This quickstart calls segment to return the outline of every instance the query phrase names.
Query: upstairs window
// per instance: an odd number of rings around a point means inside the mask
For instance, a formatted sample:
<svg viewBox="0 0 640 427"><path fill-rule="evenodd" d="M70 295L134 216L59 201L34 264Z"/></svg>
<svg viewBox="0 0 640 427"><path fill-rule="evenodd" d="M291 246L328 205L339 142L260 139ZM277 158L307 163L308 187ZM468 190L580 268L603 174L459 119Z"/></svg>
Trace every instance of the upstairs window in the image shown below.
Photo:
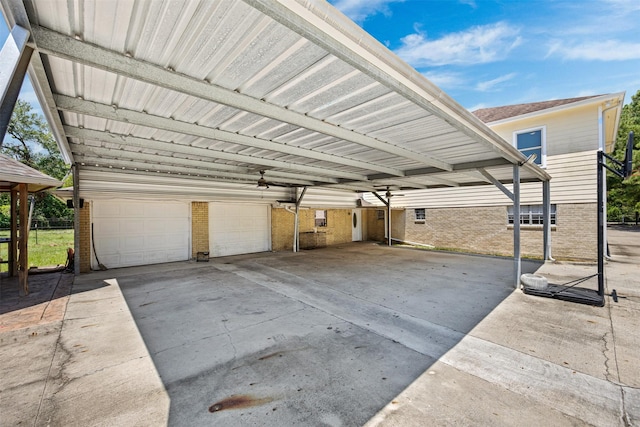
<svg viewBox="0 0 640 427"><path fill-rule="evenodd" d="M531 154L535 154L536 158L534 162L538 165L543 167L546 166L546 127L541 127L514 132L514 145L525 157L529 157Z"/></svg>

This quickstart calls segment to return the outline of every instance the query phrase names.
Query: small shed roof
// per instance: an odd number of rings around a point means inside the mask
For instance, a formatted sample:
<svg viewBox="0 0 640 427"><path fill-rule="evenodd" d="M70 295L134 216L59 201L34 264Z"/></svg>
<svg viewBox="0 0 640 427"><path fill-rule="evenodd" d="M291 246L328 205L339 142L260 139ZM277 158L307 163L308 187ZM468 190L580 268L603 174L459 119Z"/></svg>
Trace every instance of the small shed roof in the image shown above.
<svg viewBox="0 0 640 427"><path fill-rule="evenodd" d="M6 192L11 190L17 183L24 183L28 185L28 192L37 192L62 185L62 182L17 161L5 155L0 154L0 192Z"/></svg>
<svg viewBox="0 0 640 427"><path fill-rule="evenodd" d="M400 189L483 184L470 172L482 168L504 183L512 180L512 165L524 163L524 156L451 98L325 1L222 0L214 2L142 2L123 0L115 4L89 0L78 3L0 0L8 25L18 24L30 31L34 50L29 73L65 157L79 166L81 192L85 179L99 177L95 172L105 172L111 183L146 175L249 184L256 182L262 169L270 182L293 186L310 185L367 192L391 185ZM547 180L549 175L536 165L524 164L521 173L522 180Z"/></svg>

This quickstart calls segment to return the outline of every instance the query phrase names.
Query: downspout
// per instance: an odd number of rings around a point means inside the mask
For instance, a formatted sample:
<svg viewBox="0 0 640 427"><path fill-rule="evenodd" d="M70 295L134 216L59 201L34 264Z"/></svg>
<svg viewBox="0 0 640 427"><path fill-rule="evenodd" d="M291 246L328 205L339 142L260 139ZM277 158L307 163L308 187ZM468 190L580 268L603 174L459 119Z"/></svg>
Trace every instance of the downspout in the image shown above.
<svg viewBox="0 0 640 427"><path fill-rule="evenodd" d="M605 152L605 138L604 115L606 111L618 108L618 103L616 105L603 109L601 105L598 108L598 134L599 140L598 145L600 151ZM604 226L603 235L603 243L605 247L605 255L608 259L610 255L608 248L607 230L606 226L607 222L607 184L605 179L602 180L602 190L603 204L602 208L604 217L603 222ZM602 162L606 163L606 158L603 156ZM606 172L602 172L605 173L605 177L606 179ZM600 173L599 169L598 173Z"/></svg>
<svg viewBox="0 0 640 427"><path fill-rule="evenodd" d="M606 179L603 179L600 187L596 190L604 194L597 194L598 200L603 197L603 206L598 206L598 209L604 209L604 227L602 241L605 247L608 248L607 239L607 233L606 226L607 222L606 215L607 210L606 183ZM605 109L604 111L601 104L598 108L598 150L605 153L604 118ZM599 165L598 170L598 174L605 173L606 177L606 172L599 170L602 169ZM604 254L607 258L610 255L608 250ZM602 162L606 163L606 159L602 157Z"/></svg>

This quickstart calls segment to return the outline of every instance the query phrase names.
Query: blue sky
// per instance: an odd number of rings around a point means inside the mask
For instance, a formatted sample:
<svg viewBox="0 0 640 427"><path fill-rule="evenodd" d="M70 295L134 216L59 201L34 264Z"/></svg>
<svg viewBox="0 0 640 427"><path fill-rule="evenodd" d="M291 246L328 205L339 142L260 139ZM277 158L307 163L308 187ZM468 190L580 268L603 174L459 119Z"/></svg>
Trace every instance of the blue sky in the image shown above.
<svg viewBox="0 0 640 427"><path fill-rule="evenodd" d="M332 0L330 2L465 107L470 109L626 91L626 103L640 88L640 0L348 0Z"/></svg>
<svg viewBox="0 0 640 427"><path fill-rule="evenodd" d="M334 5L470 111L479 108L616 92L627 91L626 103L640 88L640 0L330 0ZM37 106L35 95L28 81L23 87L21 98ZM4 20L0 20L0 40L4 41L8 33Z"/></svg>

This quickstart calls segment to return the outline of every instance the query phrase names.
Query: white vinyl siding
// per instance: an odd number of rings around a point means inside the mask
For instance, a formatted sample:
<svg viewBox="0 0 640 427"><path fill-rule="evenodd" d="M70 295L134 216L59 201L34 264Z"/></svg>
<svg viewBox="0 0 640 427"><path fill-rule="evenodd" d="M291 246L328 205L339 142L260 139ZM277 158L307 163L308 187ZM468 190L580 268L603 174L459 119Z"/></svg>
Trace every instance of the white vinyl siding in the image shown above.
<svg viewBox="0 0 640 427"><path fill-rule="evenodd" d="M598 132L598 105L588 105L561 112L542 115L527 119L517 120L502 124L488 126L506 141L512 141L513 133L520 130L546 127L547 147L547 157L593 150L597 150L599 145Z"/></svg>

